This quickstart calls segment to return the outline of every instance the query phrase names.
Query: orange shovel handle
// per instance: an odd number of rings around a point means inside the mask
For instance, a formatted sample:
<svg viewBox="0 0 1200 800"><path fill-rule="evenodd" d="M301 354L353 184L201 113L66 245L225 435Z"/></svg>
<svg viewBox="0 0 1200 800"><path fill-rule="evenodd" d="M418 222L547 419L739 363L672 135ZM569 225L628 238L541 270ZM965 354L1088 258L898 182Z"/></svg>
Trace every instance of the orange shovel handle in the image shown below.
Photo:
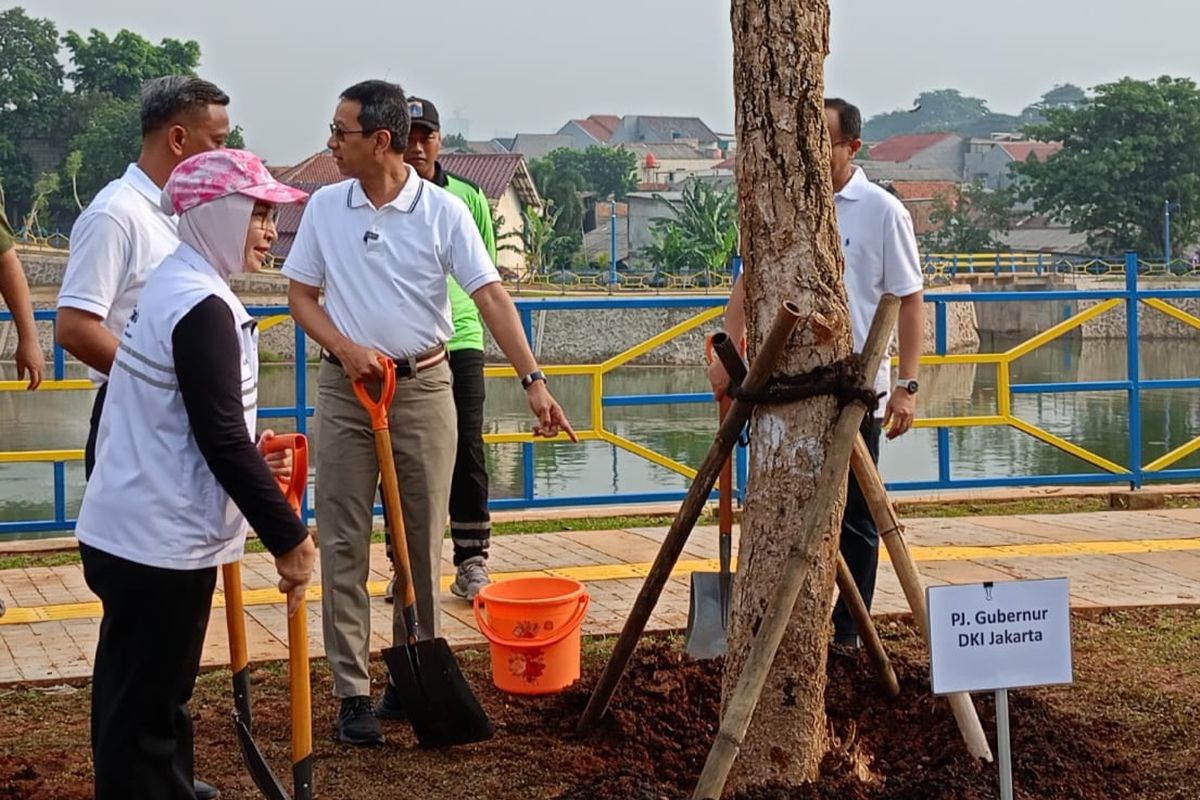
<svg viewBox="0 0 1200 800"><path fill-rule="evenodd" d="M264 454L290 450L293 454L292 472L290 481L277 479L278 484L294 511L300 513L302 499L307 486L308 470L308 456L307 439L303 434L294 433L275 435L263 443Z"/></svg>
<svg viewBox="0 0 1200 800"><path fill-rule="evenodd" d="M292 732L292 760L295 765L312 755L311 709L311 687L307 643L307 619L305 603L302 598L300 608L288 619L289 667ZM291 450L293 455L291 480L278 480L279 486L294 511L300 516L302 499L307 486L309 460L307 440L303 434L294 433L274 436L263 444L265 453Z"/></svg>
<svg viewBox="0 0 1200 800"><path fill-rule="evenodd" d="M379 362L384 371L379 399L375 400L371 398L363 381L359 380L353 381L353 388L360 402L370 415L373 431L385 430L388 426L388 410L391 404L395 390L395 364L391 359L381 356Z"/></svg>

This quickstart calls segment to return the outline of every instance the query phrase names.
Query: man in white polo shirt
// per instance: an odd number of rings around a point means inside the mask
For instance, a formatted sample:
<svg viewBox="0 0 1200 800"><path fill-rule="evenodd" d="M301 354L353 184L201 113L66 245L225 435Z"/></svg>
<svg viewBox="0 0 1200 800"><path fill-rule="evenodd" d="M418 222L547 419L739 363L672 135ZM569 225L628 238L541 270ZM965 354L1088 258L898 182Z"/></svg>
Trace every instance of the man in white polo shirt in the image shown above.
<svg viewBox="0 0 1200 800"><path fill-rule="evenodd" d="M865 418L861 431L874 459L878 463L881 430L887 427L887 438L893 439L910 430L914 418L918 383L916 379L924 332L923 279L911 217L898 198L868 180L863 170L851 162L861 146L861 113L857 107L839 98L828 98L824 104L831 145L831 172L838 225L845 263L844 280L848 301L855 352L861 352L878 304L886 292L902 298L898 326L898 379L893 387L888 359L880 365L874 385L881 398L876 415ZM851 473L839 545L868 609L873 598L878 560L878 532L860 487ZM740 282L734 285L725 317L725 330L737 342L745 336L744 290ZM834 609L834 642L845 647L857 647L861 641L841 598ZM709 368L709 378L719 399L730 381L718 359Z"/></svg>
<svg viewBox="0 0 1200 800"><path fill-rule="evenodd" d="M344 91L335 112L327 143L345 180L318 190L310 199L282 272L290 278L289 305L298 324L322 346L315 426L317 485L316 507L320 544L324 641L341 707L335 731L339 741L366 746L384 742L378 718L402 718L398 694L389 685L377 710L371 706L368 668L370 608L366 584L378 468L369 419L352 390L352 379L375 380L381 375L380 356L396 362L397 384L390 412L391 437L402 497L405 528L423 634L436 638L439 628L440 561L456 447L456 417L445 347L453 332L446 277L452 276L475 302L486 325L522 379L538 435L574 434L531 353L517 314L464 201L423 180L403 159L411 122L403 89L385 81L364 81ZM406 636L400 603L394 604L393 641L401 643Z"/></svg>
<svg viewBox="0 0 1200 800"><path fill-rule="evenodd" d="M109 183L86 208L72 227L69 259L58 298L57 342L89 367L89 376L98 387L85 452L85 472L89 477L94 466L96 433L106 393L106 383L122 332L148 275L179 245L176 218L165 213L159 206L162 189L175 166L190 156L224 146L229 133L228 96L212 83L189 76L168 76L147 82L141 94L142 149L137 162L129 165L123 176Z"/></svg>
<svg viewBox="0 0 1200 800"><path fill-rule="evenodd" d="M229 134L228 96L212 83L191 76L168 76L148 81L142 89L140 107L142 143L138 162L129 165L124 175L102 189L74 223L70 239L70 254L58 298L57 341L62 347L89 367L89 376L98 388L91 414L89 433L85 448L85 475L90 477L94 467L97 433L107 391L107 378L117 352L119 339L149 274L180 245L176 218L165 213L160 206L162 191L175 166L192 155L223 147ZM194 782L197 800L213 800L219 793L206 782Z"/></svg>

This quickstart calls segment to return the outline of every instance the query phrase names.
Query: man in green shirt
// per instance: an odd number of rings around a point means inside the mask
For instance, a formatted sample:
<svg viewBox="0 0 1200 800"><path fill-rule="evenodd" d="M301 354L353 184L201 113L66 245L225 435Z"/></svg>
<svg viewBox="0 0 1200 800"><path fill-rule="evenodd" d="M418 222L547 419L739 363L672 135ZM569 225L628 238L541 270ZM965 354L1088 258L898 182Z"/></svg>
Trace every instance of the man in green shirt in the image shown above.
<svg viewBox="0 0 1200 800"><path fill-rule="evenodd" d="M449 278L449 296L455 333L446 346L453 378L453 395L457 411L458 442L449 503L451 535L456 576L450 590L457 596L471 600L489 580L486 562L490 542L491 526L487 503L489 482L485 461L482 435L484 400L484 343L483 328L475 303L453 279ZM469 209L491 258L496 261L496 245L490 206L482 190L474 184L445 171L438 161L441 143L439 113L431 101L411 96L408 100L412 123L404 159L420 176L460 198Z"/></svg>
<svg viewBox="0 0 1200 800"><path fill-rule="evenodd" d="M0 295L11 313L17 331L18 341L15 357L18 380L29 379L28 390L35 390L40 385L45 364L43 352L36 328L27 280L15 248L15 235L0 206Z"/></svg>

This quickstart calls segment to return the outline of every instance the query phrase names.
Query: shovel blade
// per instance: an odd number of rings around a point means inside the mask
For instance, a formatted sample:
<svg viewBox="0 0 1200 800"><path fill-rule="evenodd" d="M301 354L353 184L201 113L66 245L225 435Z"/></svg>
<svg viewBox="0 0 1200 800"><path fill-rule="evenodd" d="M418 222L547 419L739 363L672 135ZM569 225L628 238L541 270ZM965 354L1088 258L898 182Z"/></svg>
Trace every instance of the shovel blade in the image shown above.
<svg viewBox="0 0 1200 800"><path fill-rule="evenodd" d="M721 597L721 577L719 573L695 572L691 574L689 614L685 640L685 651L691 659L700 660L712 659L725 654L726 646L727 612L723 611Z"/></svg>
<svg viewBox="0 0 1200 800"><path fill-rule="evenodd" d="M427 748L440 748L489 740L494 734L494 728L466 681L445 639L438 638L386 649L382 652L393 683L400 694L402 705L420 745Z"/></svg>
<svg viewBox="0 0 1200 800"><path fill-rule="evenodd" d="M252 737L250 729L240 715L235 710L233 717L236 732L244 762L256 786L267 800L291 800L290 794L275 776Z"/></svg>

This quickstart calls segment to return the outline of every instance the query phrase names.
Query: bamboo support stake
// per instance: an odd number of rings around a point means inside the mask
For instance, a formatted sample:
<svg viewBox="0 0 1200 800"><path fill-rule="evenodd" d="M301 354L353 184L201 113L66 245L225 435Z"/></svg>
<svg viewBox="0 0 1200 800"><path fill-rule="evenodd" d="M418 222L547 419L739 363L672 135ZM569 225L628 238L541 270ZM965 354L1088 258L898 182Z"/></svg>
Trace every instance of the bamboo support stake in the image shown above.
<svg viewBox="0 0 1200 800"><path fill-rule="evenodd" d="M898 679L869 612L843 556L839 551L837 555L836 576L837 586L877 673L879 681L890 697L898 697L900 690Z"/></svg>
<svg viewBox="0 0 1200 800"><path fill-rule="evenodd" d="M855 443L851 461L851 467L870 509L915 620L928 647L929 636L926 601L922 581L902 533L903 528L888 496L881 477L864 440L859 436ZM967 749L974 756L988 762L993 762L993 755L969 693L955 693L946 696Z"/></svg>
<svg viewBox="0 0 1200 800"><path fill-rule="evenodd" d="M854 401L841 408L835 423L833 435L816 486L816 492L807 505L777 587L768 604L737 683L724 710L720 726L693 795L693 800L717 800L721 795L746 733L780 644L788 627L797 598L825 534L823 521L828 519L831 508L844 488L851 455L866 409L862 401ZM864 380L873 388L873 378L897 321L900 301L895 295L887 294L879 302L863 351Z"/></svg>
<svg viewBox="0 0 1200 800"><path fill-rule="evenodd" d="M721 470L753 409L753 404L738 400L734 400L711 445L663 542L596 686L576 728L576 735L584 735L594 727L606 710L649 618L698 518L709 498ZM766 384L792 333L800 322L800 311L793 303L784 302L744 383L747 390L756 391Z"/></svg>

